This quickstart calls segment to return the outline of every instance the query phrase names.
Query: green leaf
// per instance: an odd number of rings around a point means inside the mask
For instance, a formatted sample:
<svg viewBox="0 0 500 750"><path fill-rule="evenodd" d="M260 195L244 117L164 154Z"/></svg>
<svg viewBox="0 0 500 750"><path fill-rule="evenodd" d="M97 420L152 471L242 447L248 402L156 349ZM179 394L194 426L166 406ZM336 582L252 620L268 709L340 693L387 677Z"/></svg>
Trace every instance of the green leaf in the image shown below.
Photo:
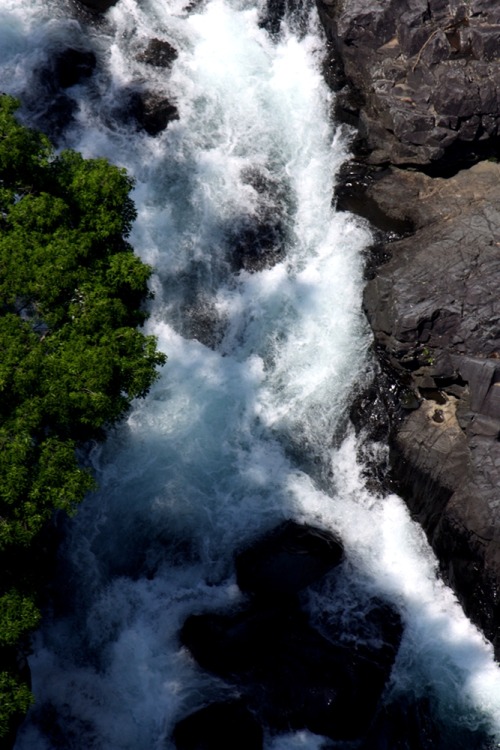
<svg viewBox="0 0 500 750"><path fill-rule="evenodd" d="M151 269L136 256L127 241L136 213L130 194L133 183L124 170L101 159L86 159L69 149L56 156L47 137L20 124L16 118L17 100L0 94L0 548L5 576L0 581L0 655L15 654L19 644L38 623L36 571L27 573L31 560L42 560L45 549L41 534L56 512L73 513L88 491L96 487L91 472L76 460L87 440L103 439L106 429L124 416L133 399L147 394L167 357L157 351L156 338L144 335L137 327L146 320ZM5 735L31 703L31 695L14 670L0 673L0 736Z"/></svg>

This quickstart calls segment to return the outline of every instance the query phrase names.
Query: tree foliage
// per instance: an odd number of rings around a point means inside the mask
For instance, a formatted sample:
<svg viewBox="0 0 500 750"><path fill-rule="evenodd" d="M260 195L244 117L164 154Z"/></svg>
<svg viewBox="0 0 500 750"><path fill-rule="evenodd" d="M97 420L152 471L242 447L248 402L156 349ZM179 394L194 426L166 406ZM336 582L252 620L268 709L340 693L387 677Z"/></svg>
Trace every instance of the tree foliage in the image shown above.
<svg viewBox="0 0 500 750"><path fill-rule="evenodd" d="M9 672L3 671L0 674L0 737L6 737L12 730L13 719L20 719L28 710L33 701L33 697L27 684L15 678Z"/></svg>
<svg viewBox="0 0 500 750"><path fill-rule="evenodd" d="M132 183L126 172L102 159L86 159L70 149L57 155L44 135L20 125L14 116L19 103L7 95L0 96L0 372L0 559L7 560L21 548L29 550L57 508L71 513L94 483L91 474L77 462L76 449L90 439L102 439L104 430L122 417L134 398L145 396L166 357L157 351L154 337L144 335L139 329L146 317L144 308L151 269L139 260L127 240L136 213L130 194ZM36 624L38 615L30 592L19 592L12 574L0 584L0 648L12 647ZM0 681L0 703L18 707L13 712L23 711L27 695L15 676L5 674Z"/></svg>

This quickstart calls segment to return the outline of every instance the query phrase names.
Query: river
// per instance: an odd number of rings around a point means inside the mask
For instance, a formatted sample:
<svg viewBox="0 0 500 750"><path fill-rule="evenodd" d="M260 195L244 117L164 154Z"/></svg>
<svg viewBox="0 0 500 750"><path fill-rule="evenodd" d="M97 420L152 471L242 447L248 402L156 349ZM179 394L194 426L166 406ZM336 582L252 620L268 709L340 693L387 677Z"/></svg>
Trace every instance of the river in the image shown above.
<svg viewBox="0 0 500 750"><path fill-rule="evenodd" d="M452 592L439 580L436 561L422 533L398 497L371 491L348 415L354 391L371 374L370 335L361 307L364 251L370 243L369 227L351 214L336 212L331 200L337 171L349 154L349 132L331 122L332 96L320 73L325 44L313 7L299 6L271 34L262 22L266 9L250 0L208 0L188 10L182 0L121 0L100 23L86 23L65 0L0 0L0 78L2 90L22 97L24 122L47 126L47 84L40 72L66 46L92 50L98 60L94 74L66 91L75 104L72 120L59 137L58 146L76 148L87 157L104 156L127 169L135 181L133 196L139 213L130 239L137 253L154 268L152 305L146 332L155 334L169 360L147 398L135 403L127 419L90 453L100 490L87 498L67 528L53 600L35 640L30 663L36 702L18 736L16 750L153 750L174 748L170 735L177 720L227 690L219 679L201 670L179 642L179 630L190 613L230 608L242 600L234 574L234 552L287 518L339 533L347 553L340 585L329 576L309 594L312 621L337 616L339 610L362 612L370 596L379 596L396 608L406 626L386 699L426 700L440 742L405 746L451 750L500 745L500 673L490 646L464 615ZM151 136L124 116L132 91L146 89L175 102L179 117L164 131ZM265 735L265 750L320 749L325 738L304 731ZM141 54L152 38L169 41L179 54L169 69L141 62ZM244 255L247 246L265 226L273 262L252 264ZM385 446L372 446L372 455L384 462Z"/></svg>

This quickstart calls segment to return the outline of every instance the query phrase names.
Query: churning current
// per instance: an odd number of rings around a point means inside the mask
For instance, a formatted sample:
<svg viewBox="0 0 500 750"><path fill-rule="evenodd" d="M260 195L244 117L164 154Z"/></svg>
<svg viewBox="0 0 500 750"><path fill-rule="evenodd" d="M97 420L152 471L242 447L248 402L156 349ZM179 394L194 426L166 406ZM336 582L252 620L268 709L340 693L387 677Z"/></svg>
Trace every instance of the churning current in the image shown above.
<svg viewBox="0 0 500 750"><path fill-rule="evenodd" d="M440 750L476 747L487 735L493 748L500 743L500 674L490 647L463 614L452 593L439 580L435 558L399 498L369 491L347 416L353 389L370 370L370 337L361 309L363 251L371 241L368 228L348 213L336 213L331 201L336 172L349 153L346 135L331 122L332 97L320 74L325 46L313 8L299 7L280 23L265 23L266 9L248 0L211 0L186 8L183 0L120 0L100 22L86 22L68 0L0 0L0 78L2 90L22 97L24 121L50 129L50 89L42 73L56 54L69 46L94 52L98 63L93 74L65 91L74 108L57 144L79 150L87 157L104 156L127 169L135 180L134 198L139 213L131 239L138 254L154 267L152 305L146 332L155 334L169 359L152 391L91 455L100 490L89 496L66 529L59 574L53 584L52 604L36 637L30 663L36 702L18 736L16 750L170 750L172 729L183 716L232 692L223 680L201 669L179 639L179 631L190 614L230 609L242 602L233 563L235 552L288 518L341 535L346 554L342 569L311 590L306 605L312 621L327 621L345 611L358 621L369 598L380 597L399 612L405 629L384 701L427 706L427 718L439 728ZM133 91L147 91L175 103L179 117L154 136L133 125L125 113ZM304 730L265 734L265 750L352 748ZM140 56L152 39L167 40L179 53L169 68L150 65ZM262 257L246 257L251 245L262 247Z"/></svg>

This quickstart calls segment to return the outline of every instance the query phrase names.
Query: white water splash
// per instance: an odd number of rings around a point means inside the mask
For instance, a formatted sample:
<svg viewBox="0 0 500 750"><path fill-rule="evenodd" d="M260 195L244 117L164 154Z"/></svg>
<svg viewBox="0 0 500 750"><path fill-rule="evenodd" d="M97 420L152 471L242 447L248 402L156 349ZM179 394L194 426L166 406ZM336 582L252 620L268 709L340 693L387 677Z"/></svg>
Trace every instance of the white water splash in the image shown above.
<svg viewBox="0 0 500 750"><path fill-rule="evenodd" d="M66 546L68 589L77 592L73 605L45 624L36 639L31 663L36 705L18 738L17 750L51 750L52 745L99 750L134 750L169 747L171 729L179 717L210 699L228 695L229 687L201 671L178 642L178 629L191 612L223 608L240 601L232 564L234 549L288 516L315 523L342 534L348 557L344 592L332 578L311 594L311 612L324 616L350 606L349 589L356 587L394 603L407 626L393 676L393 692L432 696L438 715L468 729L481 722L500 738L500 677L490 647L466 619L451 592L438 580L435 561L422 534L397 496L375 497L364 484L352 436L333 449L333 434L343 422L351 388L366 364L369 339L361 312L362 269L360 251L370 241L366 229L350 215L334 213L330 201L336 171L346 156L345 139L329 125L331 98L320 75L322 37L313 30L299 41L285 30L276 42L257 24L260 10L249 3L208 2L202 10L188 14L180 2L122 0L108 13L105 24L85 29L68 17L69 4L0 0L0 72L3 90L23 95L35 79L32 74L63 44L91 45L99 60L93 79L67 92L79 103L76 118L65 134L65 143L89 156L106 156L134 175L138 218L131 237L138 254L154 265L156 298L148 327L170 359L147 400L136 404L128 419L93 456L101 491L86 500L71 528ZM255 169L279 192L287 241L286 257L271 268L254 273L233 271L228 232L235 223L255 217L262 197L244 175ZM129 90L146 86L176 100L180 118L155 138L120 123L116 113ZM136 56L153 36L166 39L180 51L171 72L145 65ZM324 740L305 731L266 739L266 750L318 749ZM193 312L217 328L213 350L186 330L185 318ZM39 115L33 94L25 118ZM305 466L320 466L308 475Z"/></svg>

